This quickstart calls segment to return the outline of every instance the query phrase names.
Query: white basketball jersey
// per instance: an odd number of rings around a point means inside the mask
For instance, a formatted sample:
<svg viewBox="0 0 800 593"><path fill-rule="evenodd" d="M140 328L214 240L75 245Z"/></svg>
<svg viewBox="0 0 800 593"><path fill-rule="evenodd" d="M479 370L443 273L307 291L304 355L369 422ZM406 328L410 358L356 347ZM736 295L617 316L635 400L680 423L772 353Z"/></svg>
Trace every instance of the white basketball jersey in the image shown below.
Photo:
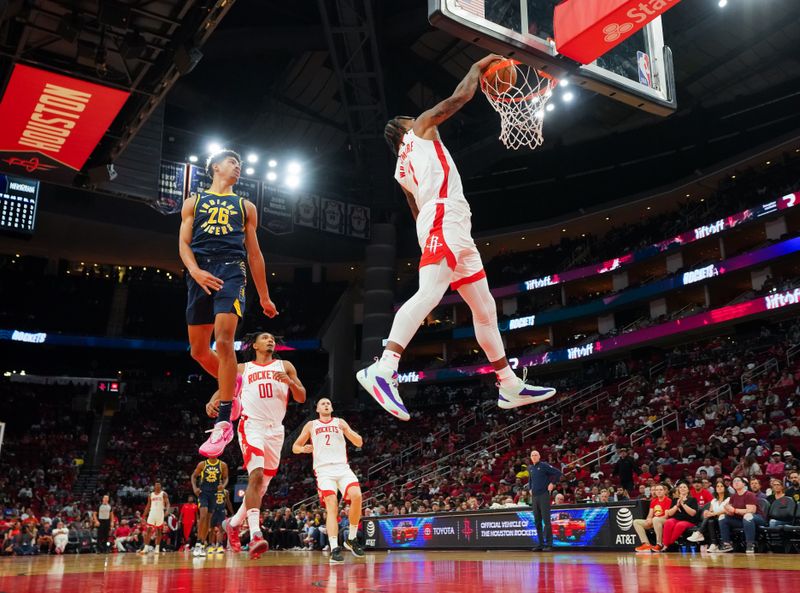
<svg viewBox="0 0 800 593"><path fill-rule="evenodd" d="M326 423L320 420L313 420L311 430L311 438L313 449L313 466L314 470L327 465L344 464L348 464L346 449L346 441L338 418L334 417Z"/></svg>
<svg viewBox="0 0 800 593"><path fill-rule="evenodd" d="M449 152L440 139L432 141L417 137L410 129L405 135L399 150L394 177L404 188L412 194L420 211L427 204L442 203L466 213L470 212L469 205L464 195L461 178L454 161Z"/></svg>
<svg viewBox="0 0 800 593"><path fill-rule="evenodd" d="M289 384L274 379L274 373L279 372L285 372L284 362L280 360L275 360L265 365L254 362L245 363L243 373L241 394L242 414L248 418L276 425L281 425L285 416L289 397Z"/></svg>
<svg viewBox="0 0 800 593"><path fill-rule="evenodd" d="M153 515L159 514L163 514L165 510L164 499L165 492L163 491L157 495L155 492L151 492L150 497L150 514Z"/></svg>

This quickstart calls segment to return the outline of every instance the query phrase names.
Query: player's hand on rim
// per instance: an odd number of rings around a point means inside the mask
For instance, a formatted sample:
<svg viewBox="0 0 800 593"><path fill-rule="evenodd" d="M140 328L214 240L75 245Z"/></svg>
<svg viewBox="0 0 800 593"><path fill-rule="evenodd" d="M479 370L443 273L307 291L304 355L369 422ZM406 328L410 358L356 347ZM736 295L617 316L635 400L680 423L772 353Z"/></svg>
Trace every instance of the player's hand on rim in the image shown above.
<svg viewBox="0 0 800 593"><path fill-rule="evenodd" d="M224 282L209 272L198 268L197 272L191 273L192 277L199 286L209 295L211 295L211 290L218 291L222 288Z"/></svg>
<svg viewBox="0 0 800 593"><path fill-rule="evenodd" d="M474 64L481 72L485 71L490 65L496 61L507 59L501 55L495 54L489 54Z"/></svg>
<svg viewBox="0 0 800 593"><path fill-rule="evenodd" d="M263 312L267 317L272 318L279 314L275 305L269 298L263 298L259 300L262 307Z"/></svg>

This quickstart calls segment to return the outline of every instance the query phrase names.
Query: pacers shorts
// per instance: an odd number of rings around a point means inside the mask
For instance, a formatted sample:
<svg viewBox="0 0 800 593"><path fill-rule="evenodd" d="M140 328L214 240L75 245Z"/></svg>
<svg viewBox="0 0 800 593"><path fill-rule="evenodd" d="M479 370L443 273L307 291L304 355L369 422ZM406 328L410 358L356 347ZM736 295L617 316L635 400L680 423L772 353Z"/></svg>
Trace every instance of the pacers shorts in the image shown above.
<svg viewBox="0 0 800 593"><path fill-rule="evenodd" d="M186 315L187 325L208 325L214 323L216 315L222 313L236 313L241 319L245 306L246 268L244 261L236 257L222 258L210 258L198 257L197 262L200 268L210 273L223 281L223 287L218 291L211 290L210 296L187 273L187 281L188 293Z"/></svg>

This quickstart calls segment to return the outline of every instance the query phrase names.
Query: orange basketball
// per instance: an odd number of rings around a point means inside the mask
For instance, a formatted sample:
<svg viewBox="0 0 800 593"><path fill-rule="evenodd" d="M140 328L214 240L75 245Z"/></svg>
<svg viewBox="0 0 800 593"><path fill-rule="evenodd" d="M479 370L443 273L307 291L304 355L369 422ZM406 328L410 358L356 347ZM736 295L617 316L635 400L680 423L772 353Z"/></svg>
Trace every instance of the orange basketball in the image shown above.
<svg viewBox="0 0 800 593"><path fill-rule="evenodd" d="M515 84L517 79L516 62L511 59L493 61L484 72L483 77L486 90L493 95L501 95L508 92Z"/></svg>

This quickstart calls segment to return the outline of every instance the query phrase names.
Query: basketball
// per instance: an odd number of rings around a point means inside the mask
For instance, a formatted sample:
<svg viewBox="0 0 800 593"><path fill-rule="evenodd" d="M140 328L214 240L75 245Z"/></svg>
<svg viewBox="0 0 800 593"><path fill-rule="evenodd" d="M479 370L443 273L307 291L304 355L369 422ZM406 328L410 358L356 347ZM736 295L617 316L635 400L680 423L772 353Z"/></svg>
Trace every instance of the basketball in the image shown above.
<svg viewBox="0 0 800 593"><path fill-rule="evenodd" d="M507 59L505 60L497 60L490 65L483 74L484 83L487 91L496 96L504 94L508 92L515 85L517 78L516 64L514 60Z"/></svg>

